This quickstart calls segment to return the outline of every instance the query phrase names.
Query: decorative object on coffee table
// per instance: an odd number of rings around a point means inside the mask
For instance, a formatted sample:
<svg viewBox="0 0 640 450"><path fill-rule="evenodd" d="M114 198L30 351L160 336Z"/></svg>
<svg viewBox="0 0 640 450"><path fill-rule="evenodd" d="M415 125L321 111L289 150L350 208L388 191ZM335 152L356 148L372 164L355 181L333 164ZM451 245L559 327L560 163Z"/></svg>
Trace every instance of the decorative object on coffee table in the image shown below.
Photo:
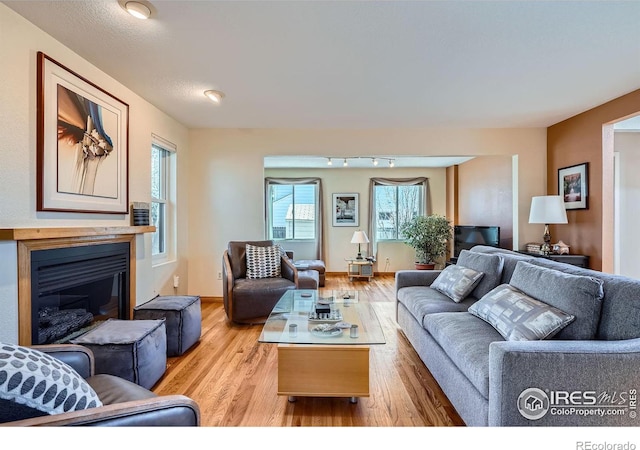
<svg viewBox="0 0 640 450"><path fill-rule="evenodd" d="M532 198L529 221L530 224L545 224L543 239L544 243L541 248L541 253L548 256L551 252L551 237L549 229L549 224L564 224L568 223L564 202L562 196L537 196Z"/></svg>

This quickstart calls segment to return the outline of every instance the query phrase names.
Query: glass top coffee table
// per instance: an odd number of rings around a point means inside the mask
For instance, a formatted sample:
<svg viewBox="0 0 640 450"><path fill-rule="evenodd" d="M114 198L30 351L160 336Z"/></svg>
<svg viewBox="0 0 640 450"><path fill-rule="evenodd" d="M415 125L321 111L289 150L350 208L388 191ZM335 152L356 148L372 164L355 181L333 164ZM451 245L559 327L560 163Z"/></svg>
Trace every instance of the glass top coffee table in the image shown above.
<svg viewBox="0 0 640 450"><path fill-rule="evenodd" d="M357 402L357 397L369 397L369 357L370 345L385 344L384 333L373 308L369 302L361 300L357 291L344 291L290 290L285 293L276 305L263 327L259 343L278 343L278 395L288 395L290 401L295 401L297 396L330 397L349 397L352 403Z"/></svg>

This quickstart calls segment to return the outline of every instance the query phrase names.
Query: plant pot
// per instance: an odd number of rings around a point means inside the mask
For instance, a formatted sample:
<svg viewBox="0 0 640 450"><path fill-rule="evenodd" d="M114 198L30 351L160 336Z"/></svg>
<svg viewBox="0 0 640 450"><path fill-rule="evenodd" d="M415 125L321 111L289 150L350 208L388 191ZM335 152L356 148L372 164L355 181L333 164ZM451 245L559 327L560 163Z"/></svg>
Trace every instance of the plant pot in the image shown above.
<svg viewBox="0 0 640 450"><path fill-rule="evenodd" d="M434 270L435 268L435 264L416 263L415 264L415 268L418 270Z"/></svg>

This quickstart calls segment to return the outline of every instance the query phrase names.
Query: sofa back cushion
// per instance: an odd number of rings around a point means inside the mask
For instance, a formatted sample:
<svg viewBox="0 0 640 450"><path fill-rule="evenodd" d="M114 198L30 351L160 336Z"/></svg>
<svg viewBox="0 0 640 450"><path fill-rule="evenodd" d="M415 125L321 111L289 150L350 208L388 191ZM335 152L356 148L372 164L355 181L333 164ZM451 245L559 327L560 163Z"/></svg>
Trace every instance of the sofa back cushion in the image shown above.
<svg viewBox="0 0 640 450"><path fill-rule="evenodd" d="M483 273L482 278L470 295L478 299L485 295L494 288L500 284L503 268L503 257L497 254L491 254L479 253L467 250L462 250L459 256L456 264Z"/></svg>
<svg viewBox="0 0 640 450"><path fill-rule="evenodd" d="M575 275L521 261L517 263L516 268L511 278L510 285L530 296L574 316L575 320L554 337L558 339L579 340L593 339L596 337L604 293L602 280L588 276Z"/></svg>
<svg viewBox="0 0 640 450"><path fill-rule="evenodd" d="M601 316L596 338L604 340L618 340L640 338L640 280L596 271L541 258L536 258L531 264L544 267L552 268L576 275L584 275L598 278L603 281L604 298L602 304Z"/></svg>

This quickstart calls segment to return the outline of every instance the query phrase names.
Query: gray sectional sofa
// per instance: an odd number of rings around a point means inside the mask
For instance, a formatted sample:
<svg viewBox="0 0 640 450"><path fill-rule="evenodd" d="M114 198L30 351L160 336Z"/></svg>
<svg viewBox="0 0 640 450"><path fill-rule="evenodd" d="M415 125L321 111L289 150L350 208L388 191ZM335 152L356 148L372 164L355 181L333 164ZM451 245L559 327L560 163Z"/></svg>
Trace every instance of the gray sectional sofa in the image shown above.
<svg viewBox="0 0 640 450"><path fill-rule="evenodd" d="M396 295L397 321L402 331L439 384L467 426L640 426L637 397L640 386L640 280L607 274L491 247L479 246L461 253L456 265L484 273L480 281L465 298L457 302L430 286L442 271L407 270L396 272ZM486 303L508 288L554 312L564 313L568 320L544 338L511 340L500 321L509 322L512 310L495 310L499 303ZM478 316L479 307L488 304L493 308L493 323ZM544 327L535 321L526 324L535 332Z"/></svg>

